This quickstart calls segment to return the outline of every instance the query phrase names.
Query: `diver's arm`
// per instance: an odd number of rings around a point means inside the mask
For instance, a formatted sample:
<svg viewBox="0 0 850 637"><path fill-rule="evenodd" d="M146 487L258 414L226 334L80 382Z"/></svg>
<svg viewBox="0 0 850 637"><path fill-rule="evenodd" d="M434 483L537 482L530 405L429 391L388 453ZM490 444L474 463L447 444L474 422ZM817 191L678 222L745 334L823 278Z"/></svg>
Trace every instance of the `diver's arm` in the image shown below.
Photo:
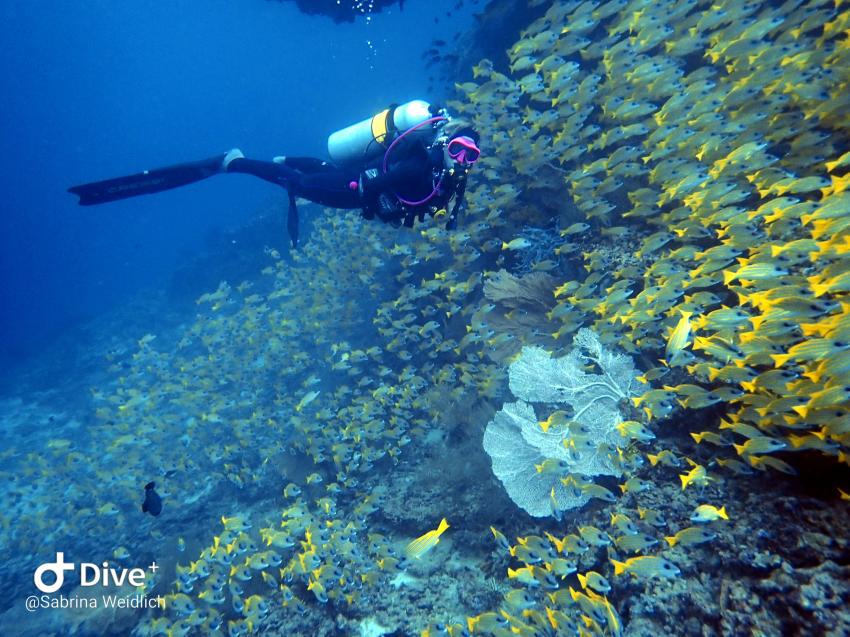
<svg viewBox="0 0 850 637"><path fill-rule="evenodd" d="M455 202L453 206L446 225L446 230L454 230L457 226L460 215L466 208L465 194L466 184L467 183L466 178L463 178L458 185L455 195Z"/></svg>

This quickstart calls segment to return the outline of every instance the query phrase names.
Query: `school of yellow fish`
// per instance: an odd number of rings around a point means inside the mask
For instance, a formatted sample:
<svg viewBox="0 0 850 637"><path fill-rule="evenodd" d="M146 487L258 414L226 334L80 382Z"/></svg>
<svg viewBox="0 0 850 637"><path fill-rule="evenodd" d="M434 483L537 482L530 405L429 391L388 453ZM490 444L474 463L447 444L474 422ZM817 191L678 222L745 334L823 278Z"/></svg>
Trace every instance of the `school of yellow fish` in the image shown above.
<svg viewBox="0 0 850 637"><path fill-rule="evenodd" d="M612 2L554 2L509 50L510 74L499 73L487 59L474 66L475 81L456 85L464 97L450 104L490 134L482 161L487 184L473 192L476 207L503 211L495 224L520 233L523 225L553 225L565 240L555 253L575 256L585 270L579 277L552 280L547 332L557 341L589 323L605 342L658 363L646 370L641 380L662 386L632 400L651 425L678 410L724 404L728 411L711 430L690 433L695 442L719 447L709 454L720 468L741 474L771 469L793 474L794 466L772 454L813 449L850 464L850 305L845 297L850 288L850 192L850 147L844 110L850 100L850 13L842 3L788 1L778 7L759 2ZM602 589L592 587L587 576L578 578L587 596L560 588L565 606L582 610L569 621L552 616L563 604L551 592L519 612L509 602L492 617L497 634L543 634L569 626L568 634L619 634L621 626ZM564 540L539 543L531 561L508 576L545 585L545 577L560 573ZM692 525L664 538L669 548L709 542L717 535L699 524L728 519L725 508L702 504L695 508ZM705 466L668 450L647 454L652 466L680 469L681 490L712 480ZM645 555L621 561L612 557L613 573L673 577L679 569L661 556ZM631 530L612 540L617 548L632 554L660 543L629 522ZM503 237L502 251L527 250L528 239ZM637 508L646 528L666 523L656 512ZM633 477L620 486L623 493L640 492L647 484ZM529 281L529 297L539 293L540 276ZM554 271L552 262L539 264L541 270Z"/></svg>
<svg viewBox="0 0 850 637"><path fill-rule="evenodd" d="M757 468L785 466L765 455L780 450L818 449L845 462L850 420L848 409L848 306L847 213L850 203L845 109L848 76L847 13L829 3L788 2L777 8L756 3L557 3L509 50L515 79L494 71L485 59L475 69L484 82L459 85L467 99L451 105L468 113L483 131L495 131L483 161L487 177L524 185L523 190L560 188L602 234L637 248L618 264L600 249L581 253L587 276L556 288L558 327L589 322L612 344L661 361L644 376L660 383L681 367L694 382L667 386L635 400L651 420L666 416L677 402L687 409L723 402L734 406L719 427L726 435L704 434L706 443L733 446L744 465ZM534 211L505 207L506 224L531 219ZM479 205L506 206L479 190ZM573 220L571 208L563 205L563 225ZM604 27L608 38L585 38Z"/></svg>
<svg viewBox="0 0 850 637"><path fill-rule="evenodd" d="M387 537L371 529L368 518L382 503L381 479L430 432L450 425L483 426L506 394L506 366L525 344L561 351L580 327L591 327L605 344L635 355L650 390L632 400L643 421L623 423L623 453L644 452L658 480L671 480L694 499L691 524L663 536L664 516L649 508L611 512L609 528L580 525L563 535L529 534L512 541L493 526L496 549L512 564L505 575L510 588L500 608L454 623L423 626L424 635L620 635L624 627L608 595L616 578L677 578L675 554L716 538L712 527L735 515L720 503L703 503L697 494L716 472L795 471L774 454L813 449L847 464L850 444L850 239L850 119L850 14L841 0L783 3L682 0L611 0L604 2L533 2L549 7L509 49L509 75L482 59L449 108L475 121L484 153L470 177L469 210L457 232L427 223L408 233L335 212L316 219L305 248L288 259L267 248L267 266L256 280L222 285L198 299L198 316L172 344L146 334L133 354L109 369L114 381L91 391L96 416L81 439L51 439L42 453L7 449L2 474L20 496L0 513L5 552L37 554L44 539L108 534L114 541L102 558L131 561L142 543L136 533L140 485L155 478L166 508L213 500L219 510L190 541L178 540L176 560L157 588L170 587L163 611L153 611L136 627L139 636L248 635L272 612L303 613L309 604L326 604L364 614L384 603L374 592L411 562L427 556L459 523L424 519L419 539ZM679 410L729 406L715 427L691 434L718 469L669 449L646 448L656 424ZM572 270L544 260L522 277L509 274L514 255L530 248L525 227L549 227L564 240L556 252ZM620 490L637 498L653 483L627 474ZM255 505L220 496L222 485ZM154 527L144 526L145 537L168 539ZM593 554L601 555L593 571L584 567ZM54 485L66 485L58 502Z"/></svg>

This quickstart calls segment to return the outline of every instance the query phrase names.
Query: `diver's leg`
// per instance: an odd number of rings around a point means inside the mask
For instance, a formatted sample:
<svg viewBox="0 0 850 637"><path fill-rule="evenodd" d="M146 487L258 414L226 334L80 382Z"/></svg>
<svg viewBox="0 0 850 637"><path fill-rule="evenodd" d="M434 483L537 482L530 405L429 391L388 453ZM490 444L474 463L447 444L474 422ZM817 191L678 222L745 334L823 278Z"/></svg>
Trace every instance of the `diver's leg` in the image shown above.
<svg viewBox="0 0 850 637"><path fill-rule="evenodd" d="M322 160L307 158L287 158L283 162L271 162L240 158L235 159L228 164L227 172L250 174L285 188L294 195L325 206L350 209L359 208L361 203L357 187L358 173L341 169L328 164L320 168ZM312 170L304 173L290 165L290 160L295 160L296 165L308 167Z"/></svg>
<svg viewBox="0 0 850 637"><path fill-rule="evenodd" d="M237 158L227 164L227 172L249 174L283 187L287 190L289 205L287 216L287 230L291 240L293 248L297 247L298 237L298 214L296 200L296 196L300 196L302 176L298 171L289 166L284 162L270 162L241 158Z"/></svg>
<svg viewBox="0 0 850 637"><path fill-rule="evenodd" d="M358 173L337 169L332 171L318 172L302 175L298 189L295 194L318 204L334 208L347 209L354 209L362 207L363 203L357 187Z"/></svg>
<svg viewBox="0 0 850 637"><path fill-rule="evenodd" d="M322 159L310 157L295 157L286 156L273 159L276 163L281 163L302 173L333 172L340 170L337 166Z"/></svg>
<svg viewBox="0 0 850 637"><path fill-rule="evenodd" d="M229 163L225 172L232 173L240 173L253 175L267 181L289 189L293 188L297 189L301 177L298 171L288 166L284 163L280 163L256 160L244 158L236 158Z"/></svg>
<svg viewBox="0 0 850 637"><path fill-rule="evenodd" d="M136 174L70 187L68 191L79 196L79 205L94 205L123 199L145 194L155 193L179 187L205 179L222 171L225 160L234 152L215 156L208 159L149 170Z"/></svg>

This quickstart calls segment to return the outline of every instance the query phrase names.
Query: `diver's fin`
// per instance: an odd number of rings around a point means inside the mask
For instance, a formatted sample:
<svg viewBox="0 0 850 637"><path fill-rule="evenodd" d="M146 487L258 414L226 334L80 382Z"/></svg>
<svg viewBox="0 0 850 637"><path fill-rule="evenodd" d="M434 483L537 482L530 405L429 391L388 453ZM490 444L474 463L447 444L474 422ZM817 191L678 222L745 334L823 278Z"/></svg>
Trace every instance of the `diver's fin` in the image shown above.
<svg viewBox="0 0 850 637"><path fill-rule="evenodd" d="M94 205L175 188L205 179L222 171L223 161L227 154L221 154L212 158L145 171L141 173L70 187L68 191L79 196L79 205Z"/></svg>
<svg viewBox="0 0 850 637"><path fill-rule="evenodd" d="M289 205L287 217L287 230L292 243L293 248L297 247L298 240L299 224L297 206L295 197L290 190L288 191L289 199Z"/></svg>
<svg viewBox="0 0 850 637"><path fill-rule="evenodd" d="M451 231L455 230L457 227L457 214L453 215L450 215L445 225L445 229Z"/></svg>

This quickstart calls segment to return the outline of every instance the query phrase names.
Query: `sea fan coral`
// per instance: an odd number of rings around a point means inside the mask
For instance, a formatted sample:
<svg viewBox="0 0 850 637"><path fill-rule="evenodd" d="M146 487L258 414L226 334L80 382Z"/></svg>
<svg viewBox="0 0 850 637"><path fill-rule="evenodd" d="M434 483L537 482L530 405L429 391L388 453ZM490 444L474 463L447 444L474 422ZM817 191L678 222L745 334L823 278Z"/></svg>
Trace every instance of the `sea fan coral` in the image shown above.
<svg viewBox="0 0 850 637"><path fill-rule="evenodd" d="M543 517L582 506L589 498L588 490L581 488L585 478L600 475L620 476L623 470L614 449L624 440L616 426L623 421L619 408L620 401L643 392L631 357L605 350L594 331L582 329L575 335L572 351L566 357L555 359L540 347L524 347L518 359L509 367L510 389L520 400L504 405L485 429L483 446L491 458L493 470L515 503L534 517ZM568 420L539 422L530 403L567 403L573 410ZM564 478L572 474L572 481Z"/></svg>
<svg viewBox="0 0 850 637"><path fill-rule="evenodd" d="M520 277L503 270L488 273L485 277L483 289L485 298L493 302L491 307L487 306L474 316L472 324L474 328L481 326L503 336L490 343L485 353L492 361L502 363L518 354L521 344L532 339L540 343L541 336L549 333L553 329L549 318L556 305L557 299L552 295L552 290L557 284L556 279L545 273L538 272L530 273Z"/></svg>
<svg viewBox="0 0 850 637"><path fill-rule="evenodd" d="M520 308L540 310L550 310L554 305L552 291L556 286L555 279L547 274L538 272L530 273L520 277L513 275L505 270L500 270L486 277L484 284L484 294L487 299L497 303L501 303L510 308Z"/></svg>

